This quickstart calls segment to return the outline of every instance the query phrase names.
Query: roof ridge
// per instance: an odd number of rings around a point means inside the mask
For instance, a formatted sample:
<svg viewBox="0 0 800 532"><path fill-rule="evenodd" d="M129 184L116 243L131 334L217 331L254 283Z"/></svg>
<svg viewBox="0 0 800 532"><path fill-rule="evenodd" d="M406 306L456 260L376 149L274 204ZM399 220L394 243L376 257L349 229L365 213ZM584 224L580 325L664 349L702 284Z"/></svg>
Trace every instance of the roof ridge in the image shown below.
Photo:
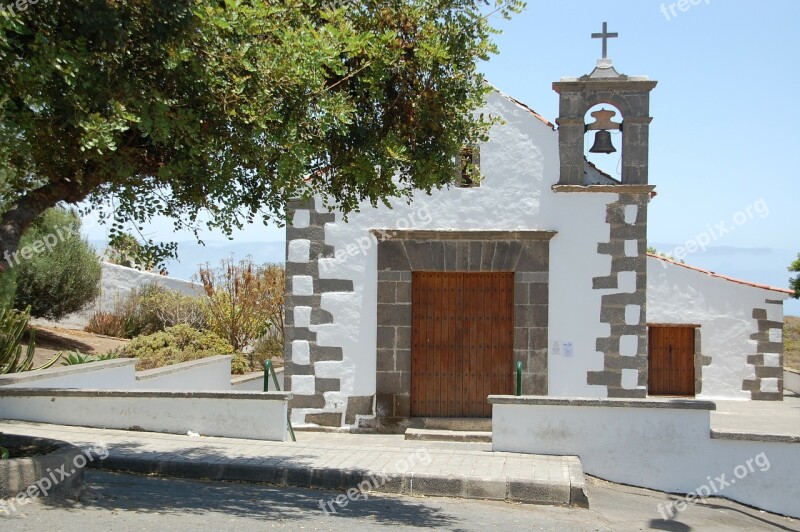
<svg viewBox="0 0 800 532"><path fill-rule="evenodd" d="M743 280L716 273L712 271L683 263L677 261L668 257L648 252L646 255L654 258L682 267L702 273L731 282L744 285L767 290L789 294L794 294L794 291L789 289L775 287Z"/></svg>
<svg viewBox="0 0 800 532"><path fill-rule="evenodd" d="M521 107L527 111L535 116L535 117L546 125L550 127L555 131L557 127L552 122L548 120L529 106L517 99L503 92L495 86L487 81L484 82L488 85L502 97Z"/></svg>

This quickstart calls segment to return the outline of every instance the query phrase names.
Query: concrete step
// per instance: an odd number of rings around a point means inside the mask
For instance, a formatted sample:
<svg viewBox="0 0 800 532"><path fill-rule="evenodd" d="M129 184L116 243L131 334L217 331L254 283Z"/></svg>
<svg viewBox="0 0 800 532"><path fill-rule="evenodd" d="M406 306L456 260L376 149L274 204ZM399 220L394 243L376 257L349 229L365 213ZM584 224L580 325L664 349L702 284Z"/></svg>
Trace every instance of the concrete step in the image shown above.
<svg viewBox="0 0 800 532"><path fill-rule="evenodd" d="M451 431L468 431L491 432L492 428L491 418L439 418L419 417L417 418L411 418L409 427L416 429L438 430Z"/></svg>
<svg viewBox="0 0 800 532"><path fill-rule="evenodd" d="M492 435L491 431L467 431L420 429L410 428L405 431L405 440L426 441L457 442L470 442L491 443L492 439Z"/></svg>

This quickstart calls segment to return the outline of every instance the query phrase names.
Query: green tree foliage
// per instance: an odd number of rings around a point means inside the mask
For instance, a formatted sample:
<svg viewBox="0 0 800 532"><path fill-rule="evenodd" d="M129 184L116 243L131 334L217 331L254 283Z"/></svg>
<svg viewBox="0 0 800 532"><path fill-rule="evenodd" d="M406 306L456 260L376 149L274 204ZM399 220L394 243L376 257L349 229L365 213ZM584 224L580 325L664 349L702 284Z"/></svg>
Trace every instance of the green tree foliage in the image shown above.
<svg viewBox="0 0 800 532"><path fill-rule="evenodd" d="M15 308L31 307L32 316L57 320L73 312L81 310L99 295L102 270L101 262L94 250L80 234L81 220L75 212L56 207L47 211L34 222L21 241L18 254L11 259L12 268L16 275Z"/></svg>
<svg viewBox="0 0 800 532"><path fill-rule="evenodd" d="M156 271L166 274L165 260L173 256L178 244L172 243L155 245L140 242L134 235L128 232L116 232L111 238L106 251L107 259L110 263L143 271Z"/></svg>
<svg viewBox="0 0 800 532"><path fill-rule="evenodd" d="M453 182L454 157L462 146L484 139L491 120L475 113L487 89L475 63L494 54L492 16L510 16L525 6L518 0L489 5L487 0L357 0L335 4L322 0L137 0L49 0L20 11L0 11L0 253L16 250L21 234L43 210L60 202L113 205L111 235L123 232L126 223L144 222L159 214L174 218L177 225L199 229L202 223L228 231L254 219L281 219L286 199L318 193L347 212L366 199L374 204L393 196L408 197L416 188L427 191Z"/></svg>
<svg viewBox="0 0 800 532"><path fill-rule="evenodd" d="M793 296L795 298L800 298L800 274L790 278L790 288L794 290L795 292ZM798 253L797 259L789 266L788 270L791 272L800 272L800 253Z"/></svg>

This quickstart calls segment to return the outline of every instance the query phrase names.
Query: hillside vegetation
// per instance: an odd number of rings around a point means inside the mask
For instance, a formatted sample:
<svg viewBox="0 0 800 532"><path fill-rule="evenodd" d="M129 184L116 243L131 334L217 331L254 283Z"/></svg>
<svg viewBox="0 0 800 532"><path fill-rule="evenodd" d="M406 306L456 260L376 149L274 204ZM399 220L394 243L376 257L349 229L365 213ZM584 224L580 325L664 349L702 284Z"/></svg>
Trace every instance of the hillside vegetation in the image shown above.
<svg viewBox="0 0 800 532"><path fill-rule="evenodd" d="M785 358L784 367L791 368L800 371L800 317L786 317L784 324L784 338Z"/></svg>

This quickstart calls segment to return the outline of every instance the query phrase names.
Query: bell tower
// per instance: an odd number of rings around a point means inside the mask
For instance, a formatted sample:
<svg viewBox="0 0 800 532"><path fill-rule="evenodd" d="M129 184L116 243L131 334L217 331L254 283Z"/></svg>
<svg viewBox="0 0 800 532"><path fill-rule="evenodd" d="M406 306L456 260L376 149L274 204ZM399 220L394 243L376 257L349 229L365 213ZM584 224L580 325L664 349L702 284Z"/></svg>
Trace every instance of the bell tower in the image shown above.
<svg viewBox="0 0 800 532"><path fill-rule="evenodd" d="M603 33L596 33L591 36L603 40L602 57L591 74L576 78L565 78L553 84L553 88L560 96L560 115L556 122L559 128L560 172L559 185L582 185L585 165L584 154L584 136L589 131L598 131L595 147L602 143L599 151L591 150L596 153L612 153L602 149L610 145L610 140L606 135L611 128L622 132L622 184L648 185L649 126L652 119L649 115L650 93L658 83L643 77L634 77L618 74L608 56L608 39L618 37L618 33L609 33L607 23L603 22ZM585 114L597 104L608 104L615 107L622 114L620 123L613 122L607 110L592 113L596 120L593 124L585 124Z"/></svg>
<svg viewBox="0 0 800 532"><path fill-rule="evenodd" d="M576 78L566 78L552 85L560 97L560 115L557 121L559 128L560 174L558 183L552 187L555 192L572 196L579 195L582 203L588 193L605 203L605 222L608 226L608 241L601 237L595 250L586 250L586 264L597 264L592 271L592 301L599 301L599 321L607 332L596 338L595 351L602 356L602 369L586 371L586 383L598 393L611 397L641 398L647 396L648 374L648 331L646 321L647 255L647 207L654 187L648 184L649 129L652 119L649 115L650 93L658 83L643 77L630 77L617 72L608 56L608 39L618 37L617 33L609 33L607 23L603 23L603 32L591 35L603 41L602 57L591 74ZM621 182L591 184L585 177L587 162L584 152L585 135L593 131L596 136L591 153L609 154L617 151L612 142L611 130L621 132ZM603 104L613 107L592 112L593 122L587 124L586 115L594 107ZM606 265L610 256L610 270Z"/></svg>

